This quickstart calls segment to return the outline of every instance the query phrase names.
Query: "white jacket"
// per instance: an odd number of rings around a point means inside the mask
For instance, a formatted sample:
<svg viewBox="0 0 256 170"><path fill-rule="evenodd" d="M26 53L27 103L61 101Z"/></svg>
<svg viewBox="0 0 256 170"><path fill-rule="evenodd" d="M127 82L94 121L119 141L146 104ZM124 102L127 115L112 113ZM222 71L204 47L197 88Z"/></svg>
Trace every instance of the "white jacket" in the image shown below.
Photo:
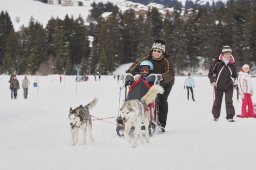
<svg viewBox="0 0 256 170"><path fill-rule="evenodd" d="M251 75L248 73L241 71L239 72L238 81L239 92L240 94L245 93L249 93L253 94L253 88L251 79Z"/></svg>

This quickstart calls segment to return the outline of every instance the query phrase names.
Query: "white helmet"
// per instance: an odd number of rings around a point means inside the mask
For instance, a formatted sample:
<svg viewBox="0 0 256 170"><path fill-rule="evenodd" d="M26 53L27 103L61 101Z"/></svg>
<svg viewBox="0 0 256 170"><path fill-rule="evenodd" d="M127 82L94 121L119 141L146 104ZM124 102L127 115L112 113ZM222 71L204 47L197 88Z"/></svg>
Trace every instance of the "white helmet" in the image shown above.
<svg viewBox="0 0 256 170"><path fill-rule="evenodd" d="M148 60L145 60L140 63L140 67L143 66L148 66L151 71L154 69L152 62Z"/></svg>

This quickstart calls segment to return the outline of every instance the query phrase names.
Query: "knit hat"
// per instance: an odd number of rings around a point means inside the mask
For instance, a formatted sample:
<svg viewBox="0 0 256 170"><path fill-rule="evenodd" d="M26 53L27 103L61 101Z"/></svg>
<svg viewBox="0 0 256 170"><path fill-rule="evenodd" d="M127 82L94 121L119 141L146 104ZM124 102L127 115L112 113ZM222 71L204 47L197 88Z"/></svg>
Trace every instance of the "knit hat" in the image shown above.
<svg viewBox="0 0 256 170"><path fill-rule="evenodd" d="M243 69L248 68L249 68L249 65L248 64L244 64L242 67Z"/></svg>
<svg viewBox="0 0 256 170"><path fill-rule="evenodd" d="M163 40L155 40L152 46L152 49L159 49L163 51L164 53L165 51L165 41Z"/></svg>
<svg viewBox="0 0 256 170"><path fill-rule="evenodd" d="M222 52L222 53L229 52L233 53L232 52L232 50L230 46L226 45L224 47L223 45Z"/></svg>

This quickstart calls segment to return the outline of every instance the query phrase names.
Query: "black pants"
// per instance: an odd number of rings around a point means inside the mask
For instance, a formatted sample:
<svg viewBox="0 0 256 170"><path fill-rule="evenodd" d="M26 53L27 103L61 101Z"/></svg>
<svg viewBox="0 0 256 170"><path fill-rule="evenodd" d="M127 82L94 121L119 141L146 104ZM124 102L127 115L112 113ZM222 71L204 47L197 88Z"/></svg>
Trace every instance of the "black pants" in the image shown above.
<svg viewBox="0 0 256 170"><path fill-rule="evenodd" d="M192 100L195 101L193 92L193 88L188 86L186 86L187 90L187 98L189 101L189 89L190 91L192 96Z"/></svg>
<svg viewBox="0 0 256 170"><path fill-rule="evenodd" d="M159 112L158 116L159 122L162 127L165 127L166 125L168 110L168 97L171 91L173 84L172 82L171 84L169 84L161 87L165 88L164 89L164 93L163 94L158 96L159 108Z"/></svg>
<svg viewBox="0 0 256 170"><path fill-rule="evenodd" d="M28 93L28 88L23 88L23 91L24 99L27 99Z"/></svg>
<svg viewBox="0 0 256 170"><path fill-rule="evenodd" d="M212 109L212 113L215 119L220 117L221 106L224 92L225 94L226 111L226 119L230 119L234 117L235 113L235 108L234 110L233 102L232 97L233 99L233 88L231 88L224 90L216 88L215 89L215 98L214 103Z"/></svg>

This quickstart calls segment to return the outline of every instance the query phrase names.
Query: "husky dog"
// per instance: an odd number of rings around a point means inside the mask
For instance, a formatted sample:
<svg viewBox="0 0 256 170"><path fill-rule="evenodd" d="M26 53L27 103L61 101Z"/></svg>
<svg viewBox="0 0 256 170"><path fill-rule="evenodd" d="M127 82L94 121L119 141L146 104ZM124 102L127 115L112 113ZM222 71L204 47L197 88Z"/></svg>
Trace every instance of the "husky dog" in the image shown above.
<svg viewBox="0 0 256 170"><path fill-rule="evenodd" d="M138 139L140 139L142 143L143 141L143 137L148 144L149 140L149 131L148 129L150 121L150 108L147 106L154 101L158 94L163 94L164 90L160 85L153 85L149 90L140 100L135 99L133 100L129 100L124 102L120 110L122 112L124 121L124 136L132 146L132 147L136 147ZM141 128L142 123L143 125L144 123L146 132L145 133L145 137L142 133ZM129 133L132 127L134 127L134 136L129 135Z"/></svg>
<svg viewBox="0 0 256 170"><path fill-rule="evenodd" d="M90 110L95 106L97 102L97 98L93 98L95 99L85 106L83 106L81 105L74 109L73 110L70 106L70 109L68 117L70 120L71 131L72 143L73 145L77 144L78 140L78 133L79 127L82 131L83 137L83 142L85 145L86 141L86 136L88 133L88 137L89 135L91 141L93 141L92 132L91 133L92 127L92 123L91 116L89 110Z"/></svg>

